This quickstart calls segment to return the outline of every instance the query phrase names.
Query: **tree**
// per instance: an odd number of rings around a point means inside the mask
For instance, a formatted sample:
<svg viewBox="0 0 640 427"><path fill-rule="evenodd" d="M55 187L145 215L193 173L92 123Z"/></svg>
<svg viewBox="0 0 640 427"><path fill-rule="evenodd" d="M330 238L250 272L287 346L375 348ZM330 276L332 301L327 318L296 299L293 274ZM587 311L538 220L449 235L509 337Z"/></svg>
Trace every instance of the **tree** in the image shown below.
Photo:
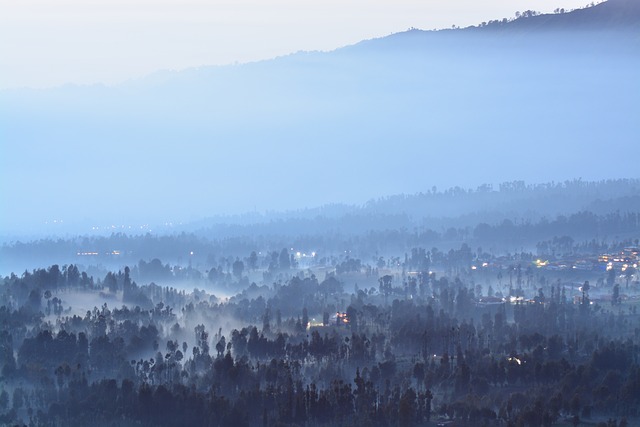
<svg viewBox="0 0 640 427"><path fill-rule="evenodd" d="M582 303L584 304L588 303L590 287L589 281L585 281L583 285L582 286Z"/></svg>
<svg viewBox="0 0 640 427"><path fill-rule="evenodd" d="M612 300L611 301L612 305L617 305L620 303L620 299L619 290L620 288L618 284L615 284L613 288Z"/></svg>
<svg viewBox="0 0 640 427"><path fill-rule="evenodd" d="M0 331L0 364L2 367L0 374L3 376L10 376L16 370L16 365L14 357L13 346L13 342L11 334L7 331Z"/></svg>
<svg viewBox="0 0 640 427"><path fill-rule="evenodd" d="M416 404L416 395L412 388L408 388L403 394L400 400L399 405L398 420L399 426L403 427L407 427L411 426L415 424Z"/></svg>
<svg viewBox="0 0 640 427"><path fill-rule="evenodd" d="M233 275L238 279L240 279L244 270L244 263L238 258L236 258L236 259L232 266Z"/></svg>
<svg viewBox="0 0 640 427"><path fill-rule="evenodd" d="M200 349L203 354L209 354L208 334L205 329L204 325L200 324L194 328L195 334L196 344Z"/></svg>
<svg viewBox="0 0 640 427"><path fill-rule="evenodd" d="M270 330L271 312L269 307L268 306L265 310L263 317L263 326L262 331L267 334Z"/></svg>
<svg viewBox="0 0 640 427"><path fill-rule="evenodd" d="M291 266L291 262L289 254L289 251L285 248L283 248L280 253L279 258L279 265L280 269L285 270L289 270Z"/></svg>
<svg viewBox="0 0 640 427"><path fill-rule="evenodd" d="M606 280L607 286L612 287L615 283L616 277L616 273L614 267L611 267L608 271Z"/></svg>
<svg viewBox="0 0 640 427"><path fill-rule="evenodd" d="M302 324L305 330L306 330L307 327L309 323L308 311L306 307L304 307L303 310Z"/></svg>
<svg viewBox="0 0 640 427"><path fill-rule="evenodd" d="M624 274L626 282L626 286L627 290L629 288L629 284L634 272L634 271L633 267L629 266L625 269Z"/></svg>
<svg viewBox="0 0 640 427"><path fill-rule="evenodd" d="M428 389L425 394L425 410L427 422L430 422L431 414L431 404L433 397L433 395L430 389Z"/></svg>
<svg viewBox="0 0 640 427"><path fill-rule="evenodd" d="M248 261L248 268L252 270L256 270L257 268L257 263L258 259L257 254L255 251L252 251L247 261Z"/></svg>
<svg viewBox="0 0 640 427"><path fill-rule="evenodd" d="M389 275L385 275L379 279L379 290L385 297L385 304L387 298L391 292L392 288L392 286L393 276Z"/></svg>
<svg viewBox="0 0 640 427"><path fill-rule="evenodd" d="M218 357L222 357L223 354L226 347L226 340L224 336L222 336L219 341L216 345L216 349Z"/></svg>
<svg viewBox="0 0 640 427"><path fill-rule="evenodd" d="M112 293L116 293L118 289L118 285L116 276L111 272L108 272L103 281L105 287Z"/></svg>
<svg viewBox="0 0 640 427"><path fill-rule="evenodd" d="M357 312L356 308L351 305L350 304L347 308L346 314L350 324L352 332L357 333L358 329L358 323Z"/></svg>
<svg viewBox="0 0 640 427"><path fill-rule="evenodd" d="M135 284L131 281L130 274L130 269L127 265L124 270L123 291L123 300L130 300L133 296L133 291L135 287Z"/></svg>
<svg viewBox="0 0 640 427"><path fill-rule="evenodd" d="M41 306L42 295L39 289L33 289L29 294L28 299L30 307L32 308L34 312L38 312L40 310Z"/></svg>

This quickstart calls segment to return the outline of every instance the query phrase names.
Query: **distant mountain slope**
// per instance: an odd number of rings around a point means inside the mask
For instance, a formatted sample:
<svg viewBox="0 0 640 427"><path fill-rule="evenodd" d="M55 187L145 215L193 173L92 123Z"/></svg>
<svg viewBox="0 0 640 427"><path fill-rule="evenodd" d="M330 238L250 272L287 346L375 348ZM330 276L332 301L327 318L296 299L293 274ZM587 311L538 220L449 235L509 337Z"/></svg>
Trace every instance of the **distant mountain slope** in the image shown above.
<svg viewBox="0 0 640 427"><path fill-rule="evenodd" d="M452 188L442 191L431 189L423 193L392 195L371 200L361 205L329 205L291 211L272 212L265 214L249 214L227 217L213 217L186 224L185 229L196 230L219 225L246 225L284 223L292 219L313 221L317 224L330 223L335 226L341 225L344 232L365 232L371 229L389 229L395 226L411 229L416 226L428 225L436 230L441 228L474 226L481 222L496 224L506 219L518 221L538 221L543 218L554 218L561 215L567 216L582 211L589 211L602 215L613 213L640 212L640 179L622 179L597 182L586 182L575 180L559 183L529 184L522 182L502 183L494 188L489 185L480 186L475 190ZM279 233L287 233L283 226Z"/></svg>
<svg viewBox="0 0 640 427"><path fill-rule="evenodd" d="M593 180L638 176L640 121L640 26L611 24L617 19L632 19L638 3L612 0L594 7L563 14L517 19L496 32L489 27L431 32L411 31L362 43L328 53L308 52L249 64L165 72L115 87L93 86L68 86L47 90L0 91L0 121L4 152L0 159L0 200L13 209L1 212L0 229L26 228L53 218L139 219L143 222L184 220L245 211L283 210L334 203L359 204L383 194L417 193L435 186L443 188L518 180L545 182L578 178ZM603 22L601 28L580 26L579 22ZM568 31L549 30L551 21ZM516 30L530 24L531 31Z"/></svg>
<svg viewBox="0 0 640 427"><path fill-rule="evenodd" d="M552 14L547 14L525 17L511 21L505 24L499 23L488 25L486 29L502 28L512 30L517 29L538 30L611 30L630 29L639 32L640 22L640 2L636 0L610 0L593 6L568 12Z"/></svg>
<svg viewBox="0 0 640 427"><path fill-rule="evenodd" d="M347 50L363 48L371 49L400 48L420 48L426 50L447 47L461 48L461 44L470 46L485 45L489 43L497 44L503 47L531 43L535 41L554 41L560 46L569 41L582 41L587 47L592 43L614 47L619 44L624 49L640 49L640 0L609 0L593 6L560 13L522 16L516 19L503 18L464 28L425 31L416 29L362 42L346 48ZM544 47L554 49L554 44L545 44Z"/></svg>

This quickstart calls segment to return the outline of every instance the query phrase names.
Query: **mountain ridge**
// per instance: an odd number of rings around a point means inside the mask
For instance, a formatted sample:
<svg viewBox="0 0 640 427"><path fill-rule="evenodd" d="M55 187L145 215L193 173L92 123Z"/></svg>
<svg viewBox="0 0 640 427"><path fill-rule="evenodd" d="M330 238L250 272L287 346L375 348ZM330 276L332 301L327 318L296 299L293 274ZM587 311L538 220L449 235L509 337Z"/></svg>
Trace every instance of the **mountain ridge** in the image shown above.
<svg viewBox="0 0 640 427"><path fill-rule="evenodd" d="M586 31L629 32L635 35L635 40L629 40L633 47L640 47L640 1L632 0L608 0L594 5L561 13L545 14L537 14L530 16L522 16L512 20L505 19L492 21L486 25L479 25L460 28L431 30L413 29L375 38L363 40L359 42L327 51L300 51L268 59L240 64L196 67L183 70L167 71L169 78L184 73L215 71L221 68L233 68L266 64L276 61L285 61L309 58L324 57L328 55L354 51L370 45L373 49L381 48L388 42L414 37L422 41L429 41L429 37L466 37L470 33L481 35L491 35L509 32L532 35L538 34L543 35L548 32L555 32L560 30L568 32L577 31ZM160 81L166 80L161 77Z"/></svg>
<svg viewBox="0 0 640 427"><path fill-rule="evenodd" d="M568 33L580 31L628 32L636 38L628 40L634 48L640 46L640 0L607 0L601 3L561 13L524 15L514 19L503 18L476 25L445 29L427 30L414 28L384 36L367 39L348 45L325 51L300 51L265 59L236 64L204 65L177 70L162 69L140 77L132 78L116 84L110 85L100 83L88 84L79 84L69 83L49 88L32 88L26 87L0 90L0 92L13 93L27 90L37 92L59 89L83 88L90 89L104 88L133 87L140 84L158 85L181 75L192 75L196 73L206 73L272 63L274 61L287 61L315 57L320 57L367 48L380 49L389 43L395 48L398 41L412 39L423 42L438 43L444 38L454 39L461 38L467 39L470 33L480 36L490 36L508 33L518 36L544 35L549 32L563 31ZM513 42L517 43L520 39L516 37Z"/></svg>
<svg viewBox="0 0 640 427"><path fill-rule="evenodd" d="M319 205L369 200L383 194L415 193L434 186L474 188L479 182L562 181L580 176L589 181L637 175L640 98L640 57L635 29L620 31L524 32L513 38L485 27L473 31L409 32L325 53L305 53L243 65L189 70L128 85L115 86L71 86L50 90L3 92L0 104L5 154L0 160L0 196L13 206L0 220L7 221L5 228L76 215L97 219L122 217L122 212L153 222L252 211L279 211ZM40 202L54 207L54 218L42 218Z"/></svg>

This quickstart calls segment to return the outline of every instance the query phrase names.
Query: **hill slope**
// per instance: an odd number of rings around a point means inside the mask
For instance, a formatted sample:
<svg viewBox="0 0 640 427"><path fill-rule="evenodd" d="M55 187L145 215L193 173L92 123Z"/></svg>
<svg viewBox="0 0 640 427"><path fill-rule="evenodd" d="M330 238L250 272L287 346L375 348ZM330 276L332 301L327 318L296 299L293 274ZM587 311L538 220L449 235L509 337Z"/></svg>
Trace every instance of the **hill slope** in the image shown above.
<svg viewBox="0 0 640 427"><path fill-rule="evenodd" d="M0 106L5 152L0 161L0 198L13 208L0 217L2 230L28 228L51 219L176 220L252 210L301 208L335 202L360 203L384 194L415 193L433 187L465 186L522 179L530 182L637 177L640 94L639 26L612 25L622 19L634 19L637 3L613 0L591 8L558 15L523 18L502 26L433 32L411 31L326 53L303 53L245 65L201 68L175 73L162 73L115 87L96 86L2 92Z"/></svg>

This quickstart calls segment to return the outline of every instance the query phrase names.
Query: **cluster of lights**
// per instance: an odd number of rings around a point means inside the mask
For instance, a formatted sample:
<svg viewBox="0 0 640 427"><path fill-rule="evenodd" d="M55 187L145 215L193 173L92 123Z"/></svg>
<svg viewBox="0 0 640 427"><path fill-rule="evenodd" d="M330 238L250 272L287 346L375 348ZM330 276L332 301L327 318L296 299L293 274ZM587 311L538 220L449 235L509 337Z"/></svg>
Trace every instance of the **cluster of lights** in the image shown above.
<svg viewBox="0 0 640 427"><path fill-rule="evenodd" d="M297 251L295 254L295 257L299 259L301 258L305 258L309 257L313 258L317 255L315 251L308 254L304 252Z"/></svg>
<svg viewBox="0 0 640 427"><path fill-rule="evenodd" d="M547 266L549 263L549 261L547 260L543 260L539 259L535 261L535 263L536 267L540 268L541 267Z"/></svg>
<svg viewBox="0 0 640 427"><path fill-rule="evenodd" d="M483 262L481 265L481 267L485 268L489 266L489 263L487 262ZM477 270L478 267L474 265L472 265L471 268L473 270Z"/></svg>
<svg viewBox="0 0 640 427"><path fill-rule="evenodd" d="M100 252L90 251L86 251L84 252L77 252L76 255L79 256L98 256ZM114 250L110 252L105 252L105 255L114 255L116 256L121 254L121 251L117 250Z"/></svg>
<svg viewBox="0 0 640 427"><path fill-rule="evenodd" d="M346 313L343 313L337 312L336 315L338 322L343 322L341 323L348 324L349 322L349 320Z"/></svg>
<svg viewBox="0 0 640 427"><path fill-rule="evenodd" d="M125 229L131 229L136 228L130 225L120 225L120 226L112 224L104 227L96 226L92 226L91 229L93 231L98 231L104 229L104 230ZM147 229L150 231L148 223L137 227L138 228L142 230ZM60 223L63 221L59 221Z"/></svg>

